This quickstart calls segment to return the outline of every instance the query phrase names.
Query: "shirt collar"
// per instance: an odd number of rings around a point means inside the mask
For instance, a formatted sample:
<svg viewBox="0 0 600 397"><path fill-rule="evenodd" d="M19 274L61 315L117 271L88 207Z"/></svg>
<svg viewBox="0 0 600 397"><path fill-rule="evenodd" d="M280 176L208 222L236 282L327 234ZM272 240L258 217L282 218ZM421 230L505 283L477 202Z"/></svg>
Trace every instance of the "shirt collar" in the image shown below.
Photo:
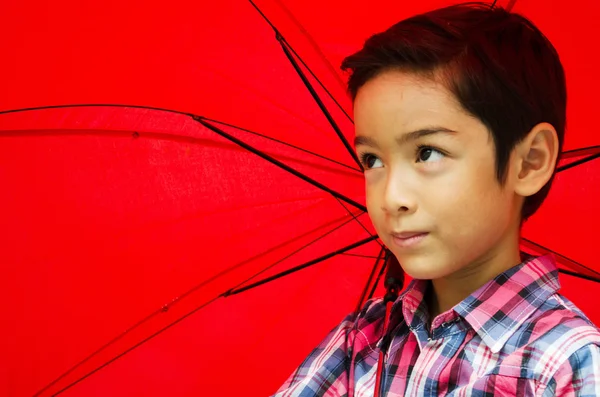
<svg viewBox="0 0 600 397"><path fill-rule="evenodd" d="M552 256L548 255L528 260L506 271L487 283L453 308L473 329L482 339L487 346L495 353L499 352L510 337L548 298L560 289L557 267Z"/></svg>
<svg viewBox="0 0 600 397"><path fill-rule="evenodd" d="M502 273L481 287L464 300L455 306L452 310L465 320L491 350L495 353L499 352L507 341L519 327L552 295L560 289L556 264L554 258L550 255L531 258L520 264ZM428 320L427 308L424 298L429 281L425 280L413 280L394 305L402 305L401 311L408 326L414 329Z"/></svg>

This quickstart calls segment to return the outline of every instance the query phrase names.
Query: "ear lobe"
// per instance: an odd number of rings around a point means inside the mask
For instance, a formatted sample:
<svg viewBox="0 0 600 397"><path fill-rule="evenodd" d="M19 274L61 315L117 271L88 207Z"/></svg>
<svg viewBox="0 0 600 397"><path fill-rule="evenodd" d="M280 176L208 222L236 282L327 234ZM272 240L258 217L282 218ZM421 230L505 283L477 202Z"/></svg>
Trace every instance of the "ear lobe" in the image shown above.
<svg viewBox="0 0 600 397"><path fill-rule="evenodd" d="M554 127L548 123L540 123L534 127L524 139L517 145L516 150L518 172L515 183L515 192L521 196L526 197L533 195L539 191L552 177L555 170L558 154L559 143L556 131Z"/></svg>

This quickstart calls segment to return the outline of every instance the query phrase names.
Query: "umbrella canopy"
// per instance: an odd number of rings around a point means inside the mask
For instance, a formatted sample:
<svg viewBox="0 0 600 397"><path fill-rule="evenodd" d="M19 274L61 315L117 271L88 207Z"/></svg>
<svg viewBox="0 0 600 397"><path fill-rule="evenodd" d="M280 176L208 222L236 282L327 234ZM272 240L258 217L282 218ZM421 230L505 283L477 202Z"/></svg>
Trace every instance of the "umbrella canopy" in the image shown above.
<svg viewBox="0 0 600 397"><path fill-rule="evenodd" d="M352 137L351 107L338 66L343 57L360 48L365 38L410 15L452 3L435 0L419 3L280 0L199 2L22 2L9 0L0 14L0 182L4 192L0 199L2 279L0 289L5 304L1 341L0 393L10 396L267 395L273 392L328 331L369 294L381 267L381 246L364 210L363 178L348 143ZM563 292L598 322L600 314L591 297L596 284L579 277L597 278L600 265L593 248L599 216L600 176L600 136L593 131L594 95L600 90L593 28L600 6L591 0L573 3L514 0L505 4L530 17L559 49L566 71L569 93L568 126L561 171L545 206L525 225L523 250L534 253L555 252L563 270Z"/></svg>

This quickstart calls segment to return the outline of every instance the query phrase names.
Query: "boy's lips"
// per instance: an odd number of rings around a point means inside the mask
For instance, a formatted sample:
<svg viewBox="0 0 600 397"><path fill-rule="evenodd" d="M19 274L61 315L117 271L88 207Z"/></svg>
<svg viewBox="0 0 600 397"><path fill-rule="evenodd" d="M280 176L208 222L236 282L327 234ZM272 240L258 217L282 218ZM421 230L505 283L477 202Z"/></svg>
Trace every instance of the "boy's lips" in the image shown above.
<svg viewBox="0 0 600 397"><path fill-rule="evenodd" d="M429 233L420 231L404 231L402 232L393 232L391 233L393 240L394 244L401 248L406 248L413 247L419 244Z"/></svg>
<svg viewBox="0 0 600 397"><path fill-rule="evenodd" d="M418 235L427 233L428 232L420 231L404 231L400 232L393 232L391 233L393 237L404 239L413 237Z"/></svg>

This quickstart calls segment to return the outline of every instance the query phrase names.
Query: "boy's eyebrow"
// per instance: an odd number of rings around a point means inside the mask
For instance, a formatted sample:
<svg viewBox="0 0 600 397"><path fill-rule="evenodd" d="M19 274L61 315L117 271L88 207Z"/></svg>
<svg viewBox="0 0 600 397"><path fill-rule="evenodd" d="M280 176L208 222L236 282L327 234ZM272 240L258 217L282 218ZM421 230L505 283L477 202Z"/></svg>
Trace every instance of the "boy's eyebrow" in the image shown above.
<svg viewBox="0 0 600 397"><path fill-rule="evenodd" d="M439 133L455 134L456 131L443 127L429 127L403 134L396 138L396 142L401 146L407 143L407 142L416 140L423 137ZM362 145L369 146L375 148L379 147L376 142L373 138L365 136L356 136L354 140L354 146Z"/></svg>

